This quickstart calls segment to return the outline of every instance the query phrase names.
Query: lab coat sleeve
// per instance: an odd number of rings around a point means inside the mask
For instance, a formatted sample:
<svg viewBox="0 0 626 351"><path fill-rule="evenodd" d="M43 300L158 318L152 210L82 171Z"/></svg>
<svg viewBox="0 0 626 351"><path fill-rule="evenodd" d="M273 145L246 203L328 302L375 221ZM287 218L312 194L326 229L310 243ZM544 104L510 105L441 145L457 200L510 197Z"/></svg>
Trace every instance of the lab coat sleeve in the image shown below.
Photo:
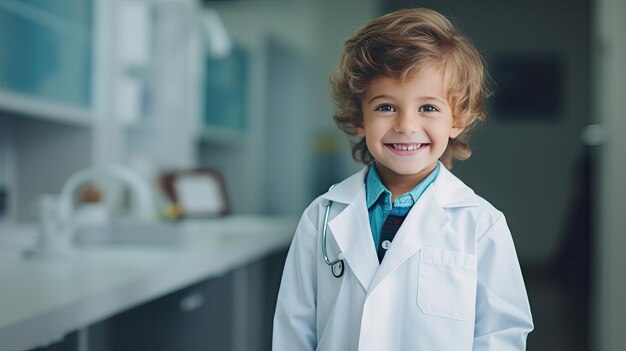
<svg viewBox="0 0 626 351"><path fill-rule="evenodd" d="M315 350L317 341L316 324L316 256L317 231L305 212L300 221L286 259L274 318L272 351Z"/></svg>
<svg viewBox="0 0 626 351"><path fill-rule="evenodd" d="M478 274L476 304L476 314L473 351L516 351L525 350L527 334L533 330L533 324L528 300L520 268L509 229L501 213L496 221L478 241Z"/></svg>

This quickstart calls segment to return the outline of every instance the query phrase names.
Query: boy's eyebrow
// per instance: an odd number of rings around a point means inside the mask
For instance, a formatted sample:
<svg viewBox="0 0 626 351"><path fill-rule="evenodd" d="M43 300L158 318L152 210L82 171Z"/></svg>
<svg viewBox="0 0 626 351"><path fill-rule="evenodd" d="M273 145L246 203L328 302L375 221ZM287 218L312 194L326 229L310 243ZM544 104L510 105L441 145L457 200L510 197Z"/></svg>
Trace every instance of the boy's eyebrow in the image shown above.
<svg viewBox="0 0 626 351"><path fill-rule="evenodd" d="M390 96L382 94L380 95L378 95L374 97L367 102L368 104L377 99L382 98L390 98Z"/></svg>
<svg viewBox="0 0 626 351"><path fill-rule="evenodd" d="M443 104L447 104L447 102L436 97L428 96L423 96L425 97L420 97L419 100L434 100L439 102ZM391 98L390 96L383 94L379 95L378 95L372 98L367 102L368 104L377 99L382 98Z"/></svg>
<svg viewBox="0 0 626 351"><path fill-rule="evenodd" d="M434 100L444 104L447 104L447 102L436 97L428 96L426 96L419 99L424 100Z"/></svg>

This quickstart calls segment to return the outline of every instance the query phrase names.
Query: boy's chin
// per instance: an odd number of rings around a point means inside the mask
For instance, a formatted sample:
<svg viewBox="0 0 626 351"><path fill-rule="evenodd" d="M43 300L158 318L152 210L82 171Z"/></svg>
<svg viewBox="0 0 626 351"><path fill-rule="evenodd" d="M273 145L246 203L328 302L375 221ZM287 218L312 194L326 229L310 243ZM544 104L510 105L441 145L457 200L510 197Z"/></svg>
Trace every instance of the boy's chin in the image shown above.
<svg viewBox="0 0 626 351"><path fill-rule="evenodd" d="M430 172L433 168L434 170L434 165L426 165L428 166L420 167L387 167L387 169L393 173L398 176L407 177L422 175L426 172Z"/></svg>

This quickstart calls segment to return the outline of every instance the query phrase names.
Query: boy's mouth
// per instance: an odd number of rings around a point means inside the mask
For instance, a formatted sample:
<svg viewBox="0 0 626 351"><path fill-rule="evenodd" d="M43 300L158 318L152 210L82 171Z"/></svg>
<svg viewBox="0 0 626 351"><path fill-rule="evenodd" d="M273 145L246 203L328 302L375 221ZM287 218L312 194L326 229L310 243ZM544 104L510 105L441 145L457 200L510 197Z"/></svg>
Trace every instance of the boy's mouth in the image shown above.
<svg viewBox="0 0 626 351"><path fill-rule="evenodd" d="M420 150L430 145L429 143L386 143L385 146L395 153L401 155L411 155L416 153Z"/></svg>
<svg viewBox="0 0 626 351"><path fill-rule="evenodd" d="M419 149L424 145L424 146L428 144L422 143L416 143L414 144L391 144L389 145L393 146L396 150L411 151Z"/></svg>

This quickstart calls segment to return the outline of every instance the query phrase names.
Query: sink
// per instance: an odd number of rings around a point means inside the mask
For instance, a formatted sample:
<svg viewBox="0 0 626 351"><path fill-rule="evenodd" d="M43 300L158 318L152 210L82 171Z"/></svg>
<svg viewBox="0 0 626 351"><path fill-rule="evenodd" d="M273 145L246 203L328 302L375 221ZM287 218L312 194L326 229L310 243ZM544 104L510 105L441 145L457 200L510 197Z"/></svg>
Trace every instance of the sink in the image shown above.
<svg viewBox="0 0 626 351"><path fill-rule="evenodd" d="M155 221L151 222L141 221L120 221L103 225L86 227L79 230L75 233L74 241L78 246L99 245L143 245L166 246L178 246L182 244L184 240L184 235L181 223L171 222L161 222Z"/></svg>

